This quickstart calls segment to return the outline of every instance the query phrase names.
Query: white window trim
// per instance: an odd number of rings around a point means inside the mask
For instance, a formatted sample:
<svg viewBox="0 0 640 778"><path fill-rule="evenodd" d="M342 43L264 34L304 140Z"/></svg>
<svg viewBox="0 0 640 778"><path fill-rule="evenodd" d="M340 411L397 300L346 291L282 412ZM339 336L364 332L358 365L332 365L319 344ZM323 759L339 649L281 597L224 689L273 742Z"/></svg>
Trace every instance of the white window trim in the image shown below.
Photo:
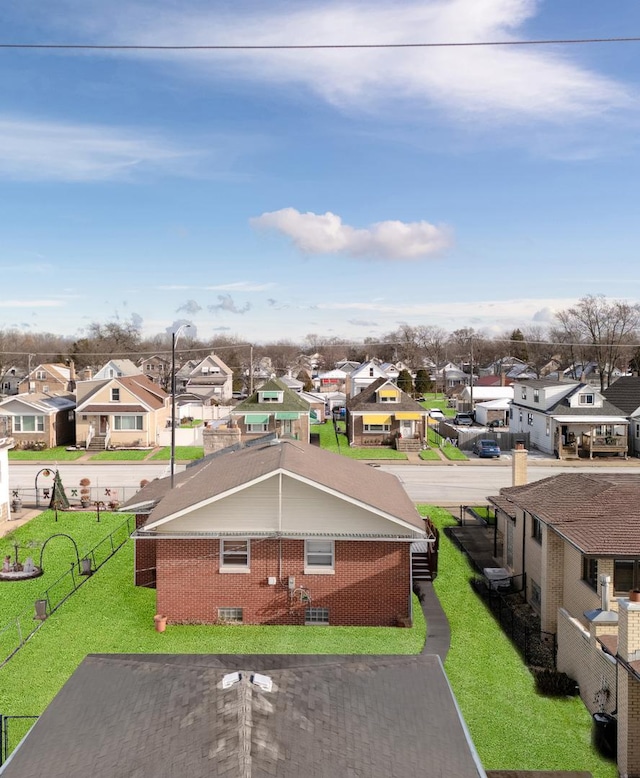
<svg viewBox="0 0 640 778"><path fill-rule="evenodd" d="M244 573L250 573L251 553L251 544L249 539L243 538L227 538L226 540L232 542L242 541L247 543L247 564L224 564L224 549L225 539L224 538L220 540L220 549L219 572L223 574Z"/></svg>
<svg viewBox="0 0 640 778"><path fill-rule="evenodd" d="M253 424L246 424L246 433L255 433L268 432L268 421L267 423Z"/></svg>
<svg viewBox="0 0 640 778"><path fill-rule="evenodd" d="M363 424L363 434L382 434L390 432L390 425L388 424L379 425L371 424ZM371 429L371 427L377 427L380 429Z"/></svg>
<svg viewBox="0 0 640 778"><path fill-rule="evenodd" d="M141 414L117 414L113 416L113 431L122 432L139 432L144 431L144 416ZM141 419L141 425L139 428L137 421L134 427L122 427L122 421L116 423L116 418L120 420L124 418L130 418Z"/></svg>
<svg viewBox="0 0 640 778"><path fill-rule="evenodd" d="M335 575L335 541L331 540L331 541L316 539L306 539L304 547L304 575ZM314 542L314 540L324 543L329 542L331 545L331 563L326 565L314 565L308 564L307 560L310 552L308 544ZM325 552L311 552L316 554Z"/></svg>
<svg viewBox="0 0 640 778"><path fill-rule="evenodd" d="M12 417L12 424L13 432L24 434L37 434L45 431L45 419L44 415L32 414L23 414ZM34 430L23 430L23 419L27 417L34 417Z"/></svg>

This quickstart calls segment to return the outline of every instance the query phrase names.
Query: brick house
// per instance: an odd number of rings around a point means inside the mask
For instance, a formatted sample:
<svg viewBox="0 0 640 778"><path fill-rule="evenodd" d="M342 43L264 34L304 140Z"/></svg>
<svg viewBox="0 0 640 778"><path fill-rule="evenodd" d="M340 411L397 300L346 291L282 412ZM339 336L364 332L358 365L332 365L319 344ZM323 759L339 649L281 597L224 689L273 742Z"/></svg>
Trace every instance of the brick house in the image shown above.
<svg viewBox="0 0 640 778"><path fill-rule="evenodd" d="M356 446L384 446L395 445L400 451L415 448L419 450L426 437L426 430L428 411L403 391L392 380L385 378L380 378L347 401L346 408L346 428L349 444Z"/></svg>
<svg viewBox="0 0 640 778"><path fill-rule="evenodd" d="M169 479L156 480L147 485L122 508L137 514L136 549L136 584L157 586L157 611L174 623L214 623L228 621L257 624L391 626L411 617L411 542L429 540L424 524L396 477L298 441L283 440L217 454L175 476L175 489L169 489Z"/></svg>
<svg viewBox="0 0 640 778"><path fill-rule="evenodd" d="M6 419L4 426L8 434L12 436L17 448L49 448L75 443L75 413L76 401L74 395L65 393L57 394L46 394L39 392L15 394L0 403L0 416Z"/></svg>
<svg viewBox="0 0 640 778"><path fill-rule="evenodd" d="M309 403L279 379L271 378L263 383L258 390L235 406L230 414L231 420L239 429L243 441L274 432L281 438L288 438L310 442L310 419L311 407Z"/></svg>
<svg viewBox="0 0 640 778"><path fill-rule="evenodd" d="M48 394L72 392L75 387L75 372L73 364L67 365L55 363L43 363L31 370L18 384L18 393L32 393L36 392Z"/></svg>
<svg viewBox="0 0 640 778"><path fill-rule="evenodd" d="M523 581L525 598L540 614L542 632L554 635L557 642L557 668L578 681L582 699L590 712L617 713L619 769L622 775L640 776L640 642L640 603L630 602L633 589L640 589L640 476L631 474L602 474L565 473L531 483L502 489L500 495L489 499L496 509L497 527L503 536L503 567ZM525 461L527 451L512 452Z"/></svg>

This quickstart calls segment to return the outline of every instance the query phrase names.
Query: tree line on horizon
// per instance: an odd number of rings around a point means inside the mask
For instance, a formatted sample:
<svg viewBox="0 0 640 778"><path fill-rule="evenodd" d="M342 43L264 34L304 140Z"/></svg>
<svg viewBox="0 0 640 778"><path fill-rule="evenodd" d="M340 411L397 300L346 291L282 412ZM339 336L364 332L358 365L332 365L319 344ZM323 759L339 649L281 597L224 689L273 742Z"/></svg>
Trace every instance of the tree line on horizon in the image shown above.
<svg viewBox="0 0 640 778"><path fill-rule="evenodd" d="M469 370L513 357L523 360L539 377L553 359L566 366L595 363L603 389L610 384L614 369L638 372L640 367L640 305L609 299L601 295L586 295L573 306L556 313L553 322L546 327L538 324L520 327L496 336L468 327L448 331L436 325L403 325L379 338L366 338L359 344L342 338L308 334L301 343L286 339L260 344L251 344L236 336L218 335L208 339L192 338L184 330L176 347L177 365L191 359L200 359L213 351L236 373L247 371L264 357L268 357L273 371L280 375L301 366L300 358L304 354L320 370L331 369L337 361L344 359L361 362L374 358L387 362L402 362L415 370L429 363L437 365L450 361ZM25 333L13 328L0 331L0 377L12 366L27 370L45 362L74 363L77 372L86 367L99 367L111 358L129 358L136 362L146 356L159 355L171 359L171 333L166 333L144 338L139 322L131 319L90 323L80 338L59 336L52 333Z"/></svg>

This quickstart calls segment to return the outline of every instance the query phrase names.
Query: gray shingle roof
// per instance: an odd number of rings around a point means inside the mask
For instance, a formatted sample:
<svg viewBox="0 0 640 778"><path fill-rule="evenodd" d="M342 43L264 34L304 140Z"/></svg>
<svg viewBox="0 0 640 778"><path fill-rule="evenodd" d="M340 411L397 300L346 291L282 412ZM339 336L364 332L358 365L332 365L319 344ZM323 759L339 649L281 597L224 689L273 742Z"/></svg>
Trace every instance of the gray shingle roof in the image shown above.
<svg viewBox="0 0 640 778"><path fill-rule="evenodd" d="M630 415L637 411L640 407L640 377L636 376L623 376L618 379L604 391L604 396L612 403L623 411L625 415Z"/></svg>
<svg viewBox="0 0 640 778"><path fill-rule="evenodd" d="M122 506L122 510L148 502L155 504L148 520L148 524L187 509L209 499L250 483L259 478L282 469L355 500L364 505L398 518L424 531L424 524L400 482L394 475L299 441L280 440L274 444L241 449L213 457L176 475L174 479L175 488L171 491L169 478L152 481Z"/></svg>
<svg viewBox="0 0 640 778"><path fill-rule="evenodd" d="M504 509L498 499L507 500L514 505L537 516L585 554L604 556L640 556L640 475L611 473L565 473L522 486L502 488L499 499L489 498Z"/></svg>
<svg viewBox="0 0 640 778"><path fill-rule="evenodd" d="M83 661L35 725L6 767L3 778L99 778L163 776L246 778L358 778L392 778L426 774L436 777L477 778L485 775L465 729L438 657L185 655L90 655ZM261 690L249 680L253 672L268 674L274 683L271 691ZM224 690L221 683L224 674L237 671L242 674L241 682Z"/></svg>
<svg viewBox="0 0 640 778"><path fill-rule="evenodd" d="M390 414L399 411L419 412L426 417L429 412L422 406L403 391L387 378L379 378L361 392L348 400L346 404L347 410L351 412L368 412L375 411L379 413L384 410ZM376 402L376 391L381 387L387 383L400 392L400 401L395 403L382 403Z"/></svg>
<svg viewBox="0 0 640 778"><path fill-rule="evenodd" d="M257 412L265 413L282 412L296 412L309 413L310 407L308 403L298 394L277 378L271 378L265 382L262 386L246 399L236 405L230 414L233 416L242 415L248 412L254 413ZM258 402L258 394L266 391L279 391L283 392L283 399L282 403L262 403Z"/></svg>

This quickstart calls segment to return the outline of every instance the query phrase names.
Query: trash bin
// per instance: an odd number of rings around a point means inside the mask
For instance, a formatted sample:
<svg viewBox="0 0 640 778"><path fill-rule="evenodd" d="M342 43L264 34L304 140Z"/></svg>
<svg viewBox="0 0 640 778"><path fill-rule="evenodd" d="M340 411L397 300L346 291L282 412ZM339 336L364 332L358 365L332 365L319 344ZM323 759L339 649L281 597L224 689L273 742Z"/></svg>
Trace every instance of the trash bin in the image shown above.
<svg viewBox="0 0 640 778"><path fill-rule="evenodd" d="M592 715L593 721L592 740L594 746L602 756L610 759L615 760L617 755L617 720L613 715L601 712L597 712Z"/></svg>

